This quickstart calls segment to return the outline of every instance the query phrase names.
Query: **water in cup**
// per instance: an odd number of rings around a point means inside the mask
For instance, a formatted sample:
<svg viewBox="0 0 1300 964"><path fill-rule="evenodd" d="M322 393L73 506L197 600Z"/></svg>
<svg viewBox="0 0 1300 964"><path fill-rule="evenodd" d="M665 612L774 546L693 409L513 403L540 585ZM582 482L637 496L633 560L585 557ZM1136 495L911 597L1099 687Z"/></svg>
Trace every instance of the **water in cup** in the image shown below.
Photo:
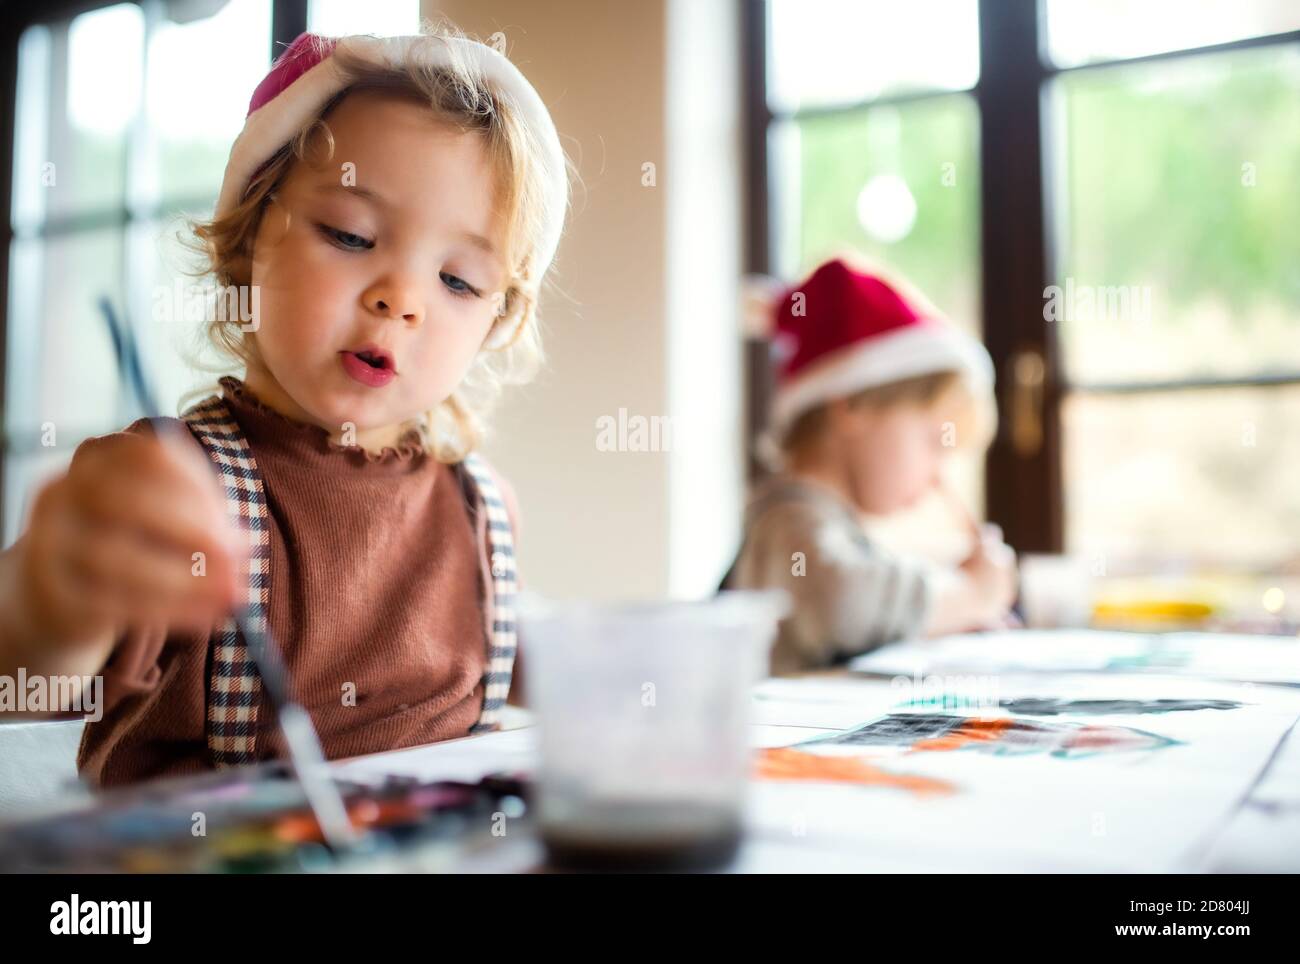
<svg viewBox="0 0 1300 964"><path fill-rule="evenodd" d="M593 869L686 870L721 866L733 857L742 837L742 809L750 768L750 690L767 671L768 653L789 600L782 591L728 592L706 601L611 605L551 602L525 593L520 599L520 637L525 656L524 680L529 708L537 714L541 743L541 774L535 803L544 842L553 865Z"/></svg>

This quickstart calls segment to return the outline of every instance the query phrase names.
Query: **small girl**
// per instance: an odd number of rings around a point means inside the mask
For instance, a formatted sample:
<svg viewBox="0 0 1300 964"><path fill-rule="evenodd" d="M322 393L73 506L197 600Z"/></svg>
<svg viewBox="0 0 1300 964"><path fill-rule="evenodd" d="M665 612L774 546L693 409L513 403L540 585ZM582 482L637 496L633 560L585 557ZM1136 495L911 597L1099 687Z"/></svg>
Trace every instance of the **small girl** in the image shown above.
<svg viewBox="0 0 1300 964"><path fill-rule="evenodd" d="M771 671L778 674L825 667L894 640L993 626L1005 619L1015 596L1015 557L993 526L976 533L971 553L957 568L946 568L890 552L867 535L862 516L887 516L909 508L940 484L945 455L986 439L992 422L993 367L984 346L947 322L920 295L900 282L834 259L817 268L809 278L760 309L775 323L775 347L781 362L765 444L781 469L755 491L746 512L744 541L723 588L782 588L792 596L792 609L772 650Z"/></svg>
<svg viewBox="0 0 1300 964"><path fill-rule="evenodd" d="M449 33L392 38L298 36L255 90L244 129L233 145L213 220L194 226L220 287L256 293L253 321L210 319L209 334L245 371L157 435L147 419L78 447L67 474L41 490L26 533L0 558L0 672L23 665L28 673L104 675L103 718L86 726L77 765L92 784L110 785L283 756L285 749L245 644L228 613L245 604L253 626L266 625L283 653L295 699L309 710L328 758L338 758L438 741L496 727L515 674L513 497L477 454L487 403L502 383L522 379L541 356L535 302L560 238L568 199L566 162L550 116L535 90L506 58L488 46Z"/></svg>

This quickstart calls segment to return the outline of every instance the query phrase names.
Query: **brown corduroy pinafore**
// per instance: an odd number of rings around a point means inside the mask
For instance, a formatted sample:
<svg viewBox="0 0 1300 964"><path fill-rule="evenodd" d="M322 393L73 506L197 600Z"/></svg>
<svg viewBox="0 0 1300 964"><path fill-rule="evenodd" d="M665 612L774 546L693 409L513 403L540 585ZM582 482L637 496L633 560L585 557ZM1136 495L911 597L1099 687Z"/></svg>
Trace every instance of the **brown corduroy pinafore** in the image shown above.
<svg viewBox="0 0 1300 964"><path fill-rule="evenodd" d="M265 632L269 597L270 523L263 483L254 456L238 423L222 399L214 395L188 409L181 417L215 466L222 484L230 516L250 537L251 549L246 575L249 592L247 624L253 633ZM508 511L489 470L479 457L472 454L456 466L463 483L472 494L476 512L486 512L492 586L483 596L492 602L491 633L487 641L489 665L484 681L484 699L479 718L469 732L474 733L496 730L510 687L517 644L514 608L517 585L513 541ZM262 682L234 619L229 617L212 637L206 716L207 741L214 765L219 768L257 762L255 740Z"/></svg>

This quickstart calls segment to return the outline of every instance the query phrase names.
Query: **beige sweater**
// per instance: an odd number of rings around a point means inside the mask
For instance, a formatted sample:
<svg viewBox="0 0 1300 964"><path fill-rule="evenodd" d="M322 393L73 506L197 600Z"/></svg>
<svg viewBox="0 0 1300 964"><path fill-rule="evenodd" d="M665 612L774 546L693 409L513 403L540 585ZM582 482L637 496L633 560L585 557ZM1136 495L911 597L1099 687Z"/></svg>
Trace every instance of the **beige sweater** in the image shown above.
<svg viewBox="0 0 1300 964"><path fill-rule="evenodd" d="M927 562L893 555L869 539L853 510L835 492L817 483L778 475L757 488L746 511L745 540L726 583L728 589L781 588L791 594L792 614L783 622L771 657L771 672L782 674L832 665L883 644L919 634L930 614L938 572Z"/></svg>

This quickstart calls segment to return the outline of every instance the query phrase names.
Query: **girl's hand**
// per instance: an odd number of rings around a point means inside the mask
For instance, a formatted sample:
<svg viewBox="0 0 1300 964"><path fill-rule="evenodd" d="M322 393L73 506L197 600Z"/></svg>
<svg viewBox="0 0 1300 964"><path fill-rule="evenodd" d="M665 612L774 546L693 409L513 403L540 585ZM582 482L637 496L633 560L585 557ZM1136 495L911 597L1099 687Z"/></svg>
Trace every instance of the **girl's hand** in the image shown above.
<svg viewBox="0 0 1300 964"><path fill-rule="evenodd" d="M1000 624L1010 611L1016 597L1018 578L1015 552L1003 542L1000 528L991 524L980 527L980 537L971 554L961 565L961 570L974 582L982 602L988 606L980 615L980 622L990 624Z"/></svg>
<svg viewBox="0 0 1300 964"><path fill-rule="evenodd" d="M117 635L131 624L158 623L181 630L210 628L247 594L239 585L239 566L248 553L247 537L228 519L220 486L204 454L184 442L121 433L79 452L68 474L45 487L35 501L29 530L15 546L16 624L29 652L40 648L91 649L105 658Z"/></svg>
<svg viewBox="0 0 1300 964"><path fill-rule="evenodd" d="M922 632L928 636L941 636L951 633L986 631L1015 625L1009 616L1017 588L1017 571L1014 551L1002 541L1000 530L995 526L983 526L975 530L979 536L969 557L955 570L948 572L937 584L936 597Z"/></svg>

